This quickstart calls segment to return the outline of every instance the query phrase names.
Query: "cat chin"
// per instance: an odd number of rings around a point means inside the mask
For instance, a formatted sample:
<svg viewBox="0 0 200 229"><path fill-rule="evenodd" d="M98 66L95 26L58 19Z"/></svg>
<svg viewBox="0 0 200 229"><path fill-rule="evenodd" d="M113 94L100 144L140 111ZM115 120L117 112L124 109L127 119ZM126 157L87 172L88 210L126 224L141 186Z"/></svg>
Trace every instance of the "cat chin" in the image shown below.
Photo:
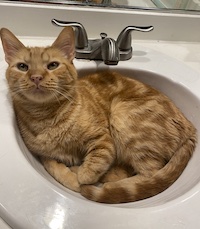
<svg viewBox="0 0 200 229"><path fill-rule="evenodd" d="M25 97L29 100L36 103L40 103L49 102L53 100L55 100L55 99L52 94L49 93L39 89L35 89L30 93L26 94Z"/></svg>
<svg viewBox="0 0 200 229"><path fill-rule="evenodd" d="M46 98L42 97L38 98L40 97L34 97L30 98L29 96L28 100L33 103L37 104L41 104L50 103L52 102L52 98L48 97L44 97Z"/></svg>

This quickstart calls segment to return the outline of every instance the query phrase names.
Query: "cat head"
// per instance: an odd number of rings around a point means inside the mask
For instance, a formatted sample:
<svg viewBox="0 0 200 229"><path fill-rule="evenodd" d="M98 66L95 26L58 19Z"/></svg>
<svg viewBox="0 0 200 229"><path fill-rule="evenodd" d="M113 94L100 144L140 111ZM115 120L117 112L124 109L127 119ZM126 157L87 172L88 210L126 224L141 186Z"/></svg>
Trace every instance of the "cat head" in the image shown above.
<svg viewBox="0 0 200 229"><path fill-rule="evenodd" d="M26 47L7 29L3 28L0 30L0 34L5 55L5 59L8 64L6 75L9 87L13 100L24 102L30 102L41 103L58 101L71 98L70 94L77 77L77 74L72 62L74 57L75 49L75 42L73 29L70 27L65 27L52 45L47 47Z"/></svg>

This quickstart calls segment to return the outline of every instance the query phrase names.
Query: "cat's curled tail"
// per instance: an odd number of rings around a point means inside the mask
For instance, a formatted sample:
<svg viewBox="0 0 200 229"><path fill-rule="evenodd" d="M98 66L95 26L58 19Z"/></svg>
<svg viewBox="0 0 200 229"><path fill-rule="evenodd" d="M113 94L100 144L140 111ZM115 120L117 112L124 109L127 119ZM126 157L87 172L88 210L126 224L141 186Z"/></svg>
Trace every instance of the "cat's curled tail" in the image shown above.
<svg viewBox="0 0 200 229"><path fill-rule="evenodd" d="M176 151L170 160L163 168L158 171L151 177L145 177L141 175L137 175L115 182L111 182L105 183L102 187L98 187L93 185L83 185L81 188L81 194L88 199L98 202L112 204L123 203L140 200L151 197L155 195L160 193L169 187L172 183L176 181L183 171L192 155L196 144L196 135L194 134L191 138L187 139L183 145Z"/></svg>

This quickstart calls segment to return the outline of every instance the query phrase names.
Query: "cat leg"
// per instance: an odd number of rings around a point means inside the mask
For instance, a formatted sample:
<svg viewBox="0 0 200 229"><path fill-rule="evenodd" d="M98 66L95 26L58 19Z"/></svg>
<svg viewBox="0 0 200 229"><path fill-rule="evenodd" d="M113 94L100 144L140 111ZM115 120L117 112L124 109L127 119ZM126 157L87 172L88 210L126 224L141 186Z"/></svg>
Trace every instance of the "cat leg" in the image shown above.
<svg viewBox="0 0 200 229"><path fill-rule="evenodd" d="M116 156L114 146L111 142L105 142L105 138L104 137L104 142L100 142L98 145L96 142L94 149L89 152L85 158L84 161L78 170L78 180L80 184L93 184L97 183L102 176L107 172L115 160Z"/></svg>
<svg viewBox="0 0 200 229"><path fill-rule="evenodd" d="M77 174L71 171L70 168L65 166L66 165L62 163L58 163L56 160L44 159L45 158L41 159L41 160L44 167L51 176L60 183L64 186L74 191L79 192L80 192L80 185L77 178Z"/></svg>
<svg viewBox="0 0 200 229"><path fill-rule="evenodd" d="M133 169L132 169L127 166L120 166L114 165L101 177L99 181L100 183L113 182L127 178L134 175L134 173ZM78 172L79 166L73 166L69 168L71 171L77 174Z"/></svg>

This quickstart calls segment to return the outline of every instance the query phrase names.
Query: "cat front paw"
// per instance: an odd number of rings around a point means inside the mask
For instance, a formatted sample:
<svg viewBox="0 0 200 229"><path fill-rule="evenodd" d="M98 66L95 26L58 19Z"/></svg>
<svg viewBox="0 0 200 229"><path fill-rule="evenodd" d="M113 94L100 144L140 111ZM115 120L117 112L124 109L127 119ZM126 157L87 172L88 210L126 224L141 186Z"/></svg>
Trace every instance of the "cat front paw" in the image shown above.
<svg viewBox="0 0 200 229"><path fill-rule="evenodd" d="M65 166L65 164L57 162L56 160L52 160L43 158L41 158L42 164L43 162L44 167L47 171L52 177L64 186L76 192L80 192L80 183L79 185L77 174L71 171L70 168Z"/></svg>
<svg viewBox="0 0 200 229"><path fill-rule="evenodd" d="M94 184L98 182L99 178L99 176L93 171L87 168L85 168L82 166L80 166L78 170L77 177L78 175L78 180L81 185L88 184Z"/></svg>
<svg viewBox="0 0 200 229"><path fill-rule="evenodd" d="M74 181L69 184L66 185L66 187L76 192L80 193L80 189L81 191L80 186L80 185L77 179L77 177L75 173L74 175L74 179L75 177Z"/></svg>

